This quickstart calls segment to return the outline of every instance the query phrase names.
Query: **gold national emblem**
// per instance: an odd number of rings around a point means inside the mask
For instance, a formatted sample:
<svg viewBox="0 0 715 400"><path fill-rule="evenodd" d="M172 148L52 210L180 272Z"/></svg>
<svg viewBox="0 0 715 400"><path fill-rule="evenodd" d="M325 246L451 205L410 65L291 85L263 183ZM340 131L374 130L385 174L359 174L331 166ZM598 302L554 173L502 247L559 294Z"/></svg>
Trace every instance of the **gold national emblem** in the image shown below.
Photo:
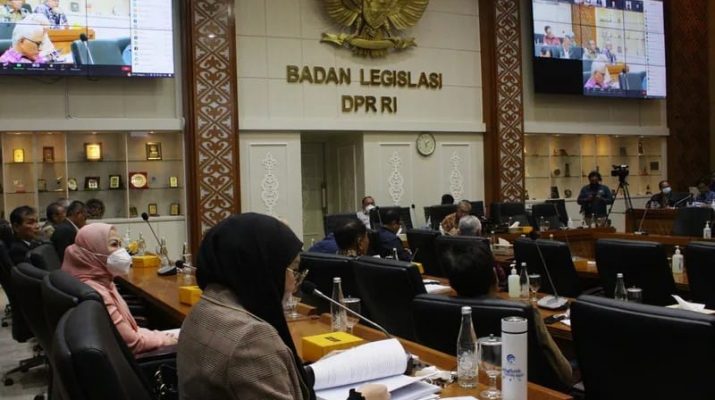
<svg viewBox="0 0 715 400"><path fill-rule="evenodd" d="M430 0L323 0L326 11L335 22L342 27L351 29L352 33L323 33L321 41L352 48L354 53L361 56L382 57L386 55L389 49L402 50L416 45L414 37L404 38L393 36L392 30L401 31L414 26L422 16Z"/></svg>

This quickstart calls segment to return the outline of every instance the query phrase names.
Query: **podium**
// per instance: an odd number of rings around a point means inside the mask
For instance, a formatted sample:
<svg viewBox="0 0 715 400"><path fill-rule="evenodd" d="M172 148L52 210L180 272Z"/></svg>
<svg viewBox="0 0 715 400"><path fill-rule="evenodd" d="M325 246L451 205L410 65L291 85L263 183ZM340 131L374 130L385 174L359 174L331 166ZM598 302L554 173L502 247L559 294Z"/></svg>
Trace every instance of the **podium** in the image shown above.
<svg viewBox="0 0 715 400"><path fill-rule="evenodd" d="M643 220L642 229L650 234L666 235L670 235L672 231L674 221L676 217L677 209L648 209L644 220L643 216L647 209L640 208L641 209L633 209L632 212L626 212L626 218L625 227L627 233L631 233L638 229L642 219Z"/></svg>

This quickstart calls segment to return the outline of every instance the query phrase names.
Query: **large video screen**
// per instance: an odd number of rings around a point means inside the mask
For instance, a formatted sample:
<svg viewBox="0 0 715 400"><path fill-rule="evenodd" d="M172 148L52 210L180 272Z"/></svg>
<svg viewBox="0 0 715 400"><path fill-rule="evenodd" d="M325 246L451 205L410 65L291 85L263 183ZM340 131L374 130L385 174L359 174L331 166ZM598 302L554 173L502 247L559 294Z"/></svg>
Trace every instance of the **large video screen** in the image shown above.
<svg viewBox="0 0 715 400"><path fill-rule="evenodd" d="M534 69L535 92L546 93L581 94L591 96L647 98L666 98L666 67L663 2L659 0L532 0Z"/></svg>
<svg viewBox="0 0 715 400"><path fill-rule="evenodd" d="M172 0L0 0L0 75L32 75L174 77L174 45Z"/></svg>

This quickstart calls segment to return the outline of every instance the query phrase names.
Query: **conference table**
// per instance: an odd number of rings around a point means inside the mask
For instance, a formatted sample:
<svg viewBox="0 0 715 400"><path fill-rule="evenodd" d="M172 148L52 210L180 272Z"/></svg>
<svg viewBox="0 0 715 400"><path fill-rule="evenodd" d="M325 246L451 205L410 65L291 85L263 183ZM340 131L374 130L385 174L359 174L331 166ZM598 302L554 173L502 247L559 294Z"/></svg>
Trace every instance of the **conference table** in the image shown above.
<svg viewBox="0 0 715 400"><path fill-rule="evenodd" d="M181 274L174 276L158 276L154 268L132 268L128 275L117 278L124 288L143 298L174 322L175 326L179 326L192 307L179 301L179 286L185 283L184 278ZM289 320L289 326L298 354L302 356L302 337L330 332L330 315L310 315L316 311L311 307L302 304L298 310L303 316L294 320ZM399 339L407 351L419 357L422 362L433 365L443 370L451 371L456 370L456 357L446 354L408 340ZM571 396L529 382L528 387L528 399L533 400L569 400ZM448 384L439 395L444 397L455 396L476 396L486 388L487 377L480 371L480 383L477 388L469 389L460 388L456 383ZM381 332L359 324L354 327L354 334L368 341L380 340L385 337Z"/></svg>

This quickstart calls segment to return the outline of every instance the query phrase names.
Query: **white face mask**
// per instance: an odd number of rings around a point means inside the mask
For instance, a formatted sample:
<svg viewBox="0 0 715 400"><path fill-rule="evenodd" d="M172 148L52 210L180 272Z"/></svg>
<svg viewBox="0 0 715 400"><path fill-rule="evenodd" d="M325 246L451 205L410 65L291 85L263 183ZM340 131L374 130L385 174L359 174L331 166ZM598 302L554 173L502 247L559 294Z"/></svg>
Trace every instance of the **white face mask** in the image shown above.
<svg viewBox="0 0 715 400"><path fill-rule="evenodd" d="M108 256L107 261L107 268L111 274L115 276L120 275L126 275L129 271L131 265L132 259L128 252L124 248L120 248Z"/></svg>
<svg viewBox="0 0 715 400"><path fill-rule="evenodd" d="M365 208L365 212L369 214L371 210L375 209L377 207L375 206L376 205L370 204L366 207Z"/></svg>
<svg viewBox="0 0 715 400"><path fill-rule="evenodd" d="M672 189L671 187L666 187L662 189L662 191L664 194L668 194L671 193Z"/></svg>

